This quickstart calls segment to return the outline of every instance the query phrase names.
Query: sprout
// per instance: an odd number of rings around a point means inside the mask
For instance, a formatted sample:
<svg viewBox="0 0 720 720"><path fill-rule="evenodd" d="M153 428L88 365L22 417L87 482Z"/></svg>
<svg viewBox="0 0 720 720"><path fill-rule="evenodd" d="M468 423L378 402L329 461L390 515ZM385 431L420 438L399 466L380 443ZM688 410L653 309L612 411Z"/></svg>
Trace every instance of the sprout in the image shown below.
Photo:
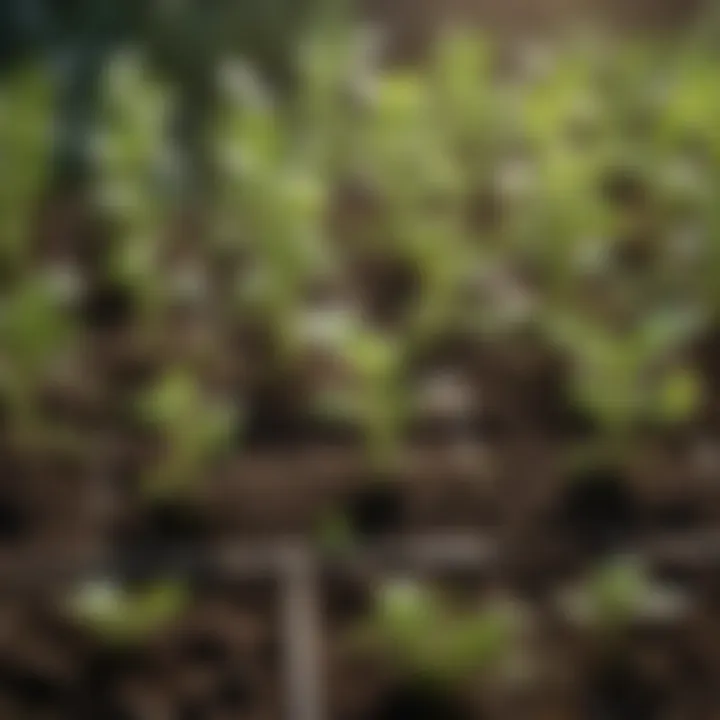
<svg viewBox="0 0 720 720"><path fill-rule="evenodd" d="M690 418L699 406L702 396L700 381L698 375L685 368L679 368L665 376L658 392L657 405L657 414L662 421L670 423L678 423Z"/></svg>
<svg viewBox="0 0 720 720"><path fill-rule="evenodd" d="M639 423L646 421L674 424L686 421L697 410L701 397L699 378L690 368L684 367L672 357L703 327L703 316L678 307L668 312L659 309L643 318L635 329L629 332L614 332L603 325L556 312L546 319L545 328L550 338L569 355L574 364L572 379L576 400L593 413L610 434L622 434L637 428Z"/></svg>
<svg viewBox="0 0 720 720"><path fill-rule="evenodd" d="M380 471L393 467L398 455L408 411L408 404L402 374L403 346L397 339L361 328L347 338L339 350L351 373L351 384L347 391L339 397L341 403L364 427L367 448L374 466Z"/></svg>
<svg viewBox="0 0 720 720"><path fill-rule="evenodd" d="M150 471L147 478L147 490L152 494L182 491L197 479L217 453L228 445L237 422L237 413L224 403L207 397L202 392L194 376L180 369L168 371L143 397L139 408L142 416L148 425L158 431L162 440L162 454L157 463Z"/></svg>
<svg viewBox="0 0 720 720"><path fill-rule="evenodd" d="M188 601L186 589L182 585L172 582L158 582L138 590L128 590L108 579L85 583L67 601L68 612L76 621L83 624L107 642L125 644L145 641L150 633L156 632L172 621L183 611Z"/></svg>
<svg viewBox="0 0 720 720"><path fill-rule="evenodd" d="M613 559L595 570L580 585L567 589L560 598L561 605L572 620L594 627L604 633L615 633L623 630L633 623L644 620L662 621L675 619L683 613L687 606L686 598L676 589L655 581L646 567L638 558L630 556Z"/></svg>
<svg viewBox="0 0 720 720"><path fill-rule="evenodd" d="M360 636L390 653L404 671L421 676L432 681L451 684L462 681L479 672L488 671L498 667L509 658L522 623L509 604L489 604L474 610L459 611L449 606L437 595L418 583L406 580L396 580L382 585L378 591L374 614L361 632Z"/></svg>
<svg viewBox="0 0 720 720"><path fill-rule="evenodd" d="M0 87L0 192L0 268L17 270L28 256L37 207L48 176L52 136L51 129L51 110L52 94L48 75L31 68L10 79L4 78Z"/></svg>
<svg viewBox="0 0 720 720"><path fill-rule="evenodd" d="M159 262L163 236L170 216L170 200L179 183L177 157L167 135L171 97L167 88L150 76L147 59L136 50L128 50L118 56L110 66L104 89L102 120L93 143L98 180L94 187L94 197L97 204L113 222L118 234L105 258L105 272L132 290L139 305L141 322L156 321L160 302L165 296Z"/></svg>
<svg viewBox="0 0 720 720"><path fill-rule="evenodd" d="M64 292L53 279L39 275L17 285L12 292L0 299L0 390L0 394L9 405L16 431L28 438L40 429L39 402L44 385L54 364L73 339L73 327L66 313Z"/></svg>

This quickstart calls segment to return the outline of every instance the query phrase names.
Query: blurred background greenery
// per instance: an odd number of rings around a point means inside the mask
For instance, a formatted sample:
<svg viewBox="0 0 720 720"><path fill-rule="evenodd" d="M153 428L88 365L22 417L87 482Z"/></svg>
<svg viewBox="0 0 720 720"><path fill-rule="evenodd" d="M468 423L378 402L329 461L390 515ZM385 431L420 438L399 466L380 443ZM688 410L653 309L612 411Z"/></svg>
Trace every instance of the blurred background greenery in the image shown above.
<svg viewBox="0 0 720 720"><path fill-rule="evenodd" d="M670 478L678 494L718 476L720 401L715 345L720 331L720 54L712 18L679 1L644 5L648 18L679 19L672 32L610 34L598 25L513 38L470 23L503 6L510 25L530 24L525 9L568 20L587 3L350 3L328 0L4 0L0 9L0 459L25 470L42 458L43 493L57 492L57 459L111 479L114 513L152 524L155 510L201 514L197 496L247 455L279 452L292 498L296 467L281 451L305 449L321 458L334 443L362 456L360 467L342 468L337 482L356 471L369 494L338 507L316 507L304 530L336 554L377 531L402 530L402 511L414 494L412 455L440 449L438 484L460 476L460 503L471 490L504 521L515 522L514 505L546 493L560 510L570 496L569 535L559 539L591 565L630 539L636 477L652 477L644 499L651 508L667 441L674 439L684 469ZM460 615L420 585L382 593L367 635L409 672L449 680L502 662L516 635L505 614L486 604ZM113 581L81 591L73 612L111 639L139 637L184 609L185 593L172 583L134 595ZM602 567L569 600L585 624L613 637L645 613L660 594L642 563ZM544 505L527 523L528 552L563 523L544 522ZM100 544L118 536L115 517L94 523L90 541ZM515 474L518 447L547 460ZM385 45L359 18L385 19ZM264 484L248 471L235 477L239 485ZM198 535L217 537L210 521ZM697 462L710 443L710 461ZM213 498L222 507L226 485Z"/></svg>

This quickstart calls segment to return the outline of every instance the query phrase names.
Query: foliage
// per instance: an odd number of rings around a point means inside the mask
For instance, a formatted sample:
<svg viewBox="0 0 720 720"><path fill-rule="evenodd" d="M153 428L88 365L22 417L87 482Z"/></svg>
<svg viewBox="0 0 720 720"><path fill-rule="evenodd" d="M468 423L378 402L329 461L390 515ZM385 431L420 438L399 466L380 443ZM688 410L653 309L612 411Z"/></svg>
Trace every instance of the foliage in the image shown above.
<svg viewBox="0 0 720 720"><path fill-rule="evenodd" d="M624 331L558 312L548 319L548 335L567 353L573 364L572 380L575 395L580 405L587 407L608 431L617 434L631 432L640 421L668 424L683 422L695 412L701 399L698 375L672 356L698 331L698 319L686 313L666 312L660 307L653 315L643 318L638 327Z"/></svg>
<svg viewBox="0 0 720 720"><path fill-rule="evenodd" d="M172 204L177 201L182 175L176 151L166 136L169 124L171 92L157 81L150 72L145 58L137 52L127 51L114 59L108 70L103 97L103 122L97 132L94 145L98 181L95 186L96 202L115 226L117 235L106 259L106 273L110 278L131 288L139 301L144 315L149 318L156 316L165 295L161 267L163 242Z"/></svg>
<svg viewBox="0 0 720 720"><path fill-rule="evenodd" d="M63 290L48 276L38 273L37 277L31 278L17 284L0 298L0 400L8 409L17 438L31 444L49 439L40 406L42 389L57 362L61 360L62 354L75 344L76 333L65 306Z"/></svg>
<svg viewBox="0 0 720 720"><path fill-rule="evenodd" d="M507 658L519 626L510 609L501 605L484 607L471 611L455 610L439 596L420 584L409 582L392 582L379 588L374 614L362 630L360 637L389 652L399 665L412 675L416 674L435 682L452 683L480 672L490 670Z"/></svg>
<svg viewBox="0 0 720 720"><path fill-rule="evenodd" d="M68 612L77 621L96 633L105 641L112 644L130 644L147 640L148 633L156 632L174 619L186 607L188 600L185 588L175 582L160 582L138 590L129 590L108 582L89 582L82 586L68 601Z"/></svg>
<svg viewBox="0 0 720 720"><path fill-rule="evenodd" d="M624 630L637 621L675 619L685 608L685 598L674 589L656 580L648 569L637 557L622 557L608 561L592 571L582 583L571 589L565 598L567 607L572 617L601 631L609 637Z"/></svg>
<svg viewBox="0 0 720 720"><path fill-rule="evenodd" d="M223 448L227 447L236 423L235 413L225 403L207 397L198 385L194 376L181 369L174 369L167 372L143 397L140 406L141 414L145 421L161 435L161 457L148 474L148 490L151 495L180 492L199 477L205 467Z"/></svg>
<svg viewBox="0 0 720 720"><path fill-rule="evenodd" d="M4 274L17 270L27 258L28 244L34 230L33 223L37 206L42 197L48 173L48 165L51 137L50 114L52 96L49 78L37 67L25 69L0 84L0 165L2 172L0 179L0 271Z"/></svg>
<svg viewBox="0 0 720 720"><path fill-rule="evenodd" d="M306 4L284 2L288 16L273 15L274 3L233 2L238 12L258 12L259 32L241 16L228 23L198 3L151 4L161 15L146 18L156 34L115 55L104 77L100 117L89 139L94 152L93 200L107 234L84 255L100 255L82 271L127 291L138 310L127 337L111 339L137 353L137 335L161 342L176 329L169 258L188 254L213 277L203 322L218 354L233 353L248 327L264 330L272 350L258 362L302 376L317 349L342 371L338 384L307 383L301 402L362 427L369 460L380 471L394 467L413 413L411 360L458 334L485 346L530 338L569 367L565 381L573 401L593 417L608 448L633 448L637 431L691 423L703 409L705 385L693 344L717 323L720 310L720 56L711 43L630 42L591 38L541 49L508 68L485 37L459 30L444 35L420 67L381 67L369 36L326 20L295 42ZM50 173L56 80L48 67L26 66L0 79L0 413L4 430L41 433L43 386L60 359L108 349L84 332L52 278L38 270L37 213ZM373 616L360 635L391 655L405 672L449 684L498 665L512 649L518 627L507 607L485 606L462 612L420 584L383 586ZM143 475L149 500L187 491L207 475L230 446L239 421L234 378L223 388L234 400L220 400L206 365L158 355L156 371L134 408L156 450ZM610 637L642 618L677 611L677 599L631 558L601 567L574 589L571 605L583 621ZM165 582L136 591L104 583L85 586L69 603L73 615L112 642L133 642L171 620L187 603L183 587ZM188 148L178 146L177 110L191 129L210 132L211 181L197 197L188 195ZM365 306L376 289L363 273L367 260L379 273L398 266L414 279L410 291L391 273L372 282L402 297L400 318ZM102 375L94 378L112 407L104 433L127 432L114 413L128 389ZM338 552L354 542L343 518L331 517L322 531L328 549ZM321 329L308 329L314 298L330 285L338 296ZM176 226L189 208L203 216L201 235ZM245 345L226 365L252 364Z"/></svg>
<svg viewBox="0 0 720 720"><path fill-rule="evenodd" d="M421 67L380 69L366 37L336 26L318 24L298 46L298 71L293 94L261 82L262 72L232 53L217 52L222 100L212 124L215 182L204 196L205 234L192 250L204 266L220 266L231 282L216 287L219 308L207 321L215 335L228 339L248 323L266 329L285 367L303 366L309 352L303 329L311 298L324 284L338 285L359 311L332 332L325 348L346 371L350 381L328 399L320 390L310 401L353 417L363 426L374 462L385 467L396 456L412 406L406 365L416 351L457 332L498 343L528 330L569 364L568 385L576 402L594 415L605 434L629 439L641 425L686 423L700 410L704 385L689 348L720 312L720 215L715 197L720 183L720 102L712 90L720 59L711 47L587 39L533 56L515 68L503 68L488 40L463 31L445 35ZM178 88L151 73L147 53L133 51L118 56L108 72L101 120L95 138L98 204L114 229L102 271L132 290L146 331L163 333L169 288L165 259L179 249L170 229L187 199L179 191L182 161L169 129ZM0 118L4 181L0 189L0 252L11 279L2 301L4 387L37 385L67 326L48 303L36 301L38 279L32 276L32 211L46 172L49 79L29 72L3 82L0 103L12 109ZM183 408L174 417L149 415L170 450L163 476L199 475L227 431L226 415L207 408L200 392L203 377L177 378L171 368L150 404L175 393ZM401 320L391 321L363 311L360 266L369 257L379 266L398 264L418 279ZM362 189L367 206L357 215L343 216L342 191L349 186ZM202 430L193 429L189 418L197 413Z"/></svg>

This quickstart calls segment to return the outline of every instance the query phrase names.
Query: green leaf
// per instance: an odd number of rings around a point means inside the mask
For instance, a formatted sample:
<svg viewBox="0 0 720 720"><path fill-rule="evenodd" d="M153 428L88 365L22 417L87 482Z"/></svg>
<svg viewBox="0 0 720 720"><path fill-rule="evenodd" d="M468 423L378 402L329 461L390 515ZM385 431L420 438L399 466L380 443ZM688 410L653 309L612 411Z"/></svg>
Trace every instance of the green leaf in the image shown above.
<svg viewBox="0 0 720 720"><path fill-rule="evenodd" d="M176 427L178 423L183 424L192 418L201 402L200 390L193 375L181 369L175 369L166 372L156 385L151 388L141 403L141 409L145 418L152 424L161 428Z"/></svg>
<svg viewBox="0 0 720 720"><path fill-rule="evenodd" d="M470 611L457 611L444 605L440 597L418 582L402 581L383 586L380 590L374 618L371 622L371 633L407 672L421 674L429 680L452 683L474 673L490 669L502 660L512 646L517 626L507 608L502 606L489 606Z"/></svg>
<svg viewBox="0 0 720 720"><path fill-rule="evenodd" d="M35 374L52 359L54 353L61 348L62 344L69 336L69 324L67 319L49 286L39 278L24 283L0 305L0 336L3 346L17 364L18 372Z"/></svg>
<svg viewBox="0 0 720 720"><path fill-rule="evenodd" d="M69 598L68 608L72 616L79 622L87 626L107 641L114 643L133 643L145 640L148 634L161 629L183 611L188 602L188 593L182 585L172 582L160 582L139 590L129 591L110 582L93 582L81 587L77 593Z"/></svg>
<svg viewBox="0 0 720 720"><path fill-rule="evenodd" d="M688 369L679 368L672 371L665 376L659 389L657 401L657 411L661 419L667 422L674 423L681 422L689 418L697 409L702 398L702 388L699 376Z"/></svg>

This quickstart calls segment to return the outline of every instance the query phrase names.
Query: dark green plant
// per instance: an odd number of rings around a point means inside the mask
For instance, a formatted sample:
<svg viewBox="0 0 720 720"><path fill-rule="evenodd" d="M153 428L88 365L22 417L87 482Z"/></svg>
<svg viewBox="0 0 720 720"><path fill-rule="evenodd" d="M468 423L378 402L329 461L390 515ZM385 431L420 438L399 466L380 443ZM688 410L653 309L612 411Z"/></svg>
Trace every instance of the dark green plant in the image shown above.
<svg viewBox="0 0 720 720"><path fill-rule="evenodd" d="M0 271L6 277L9 273L16 272L28 258L29 245L36 226L37 210L42 199L47 179L51 145L51 105L52 91L49 75L40 67L33 67L16 74L0 83L0 236Z"/></svg>
<svg viewBox="0 0 720 720"><path fill-rule="evenodd" d="M12 425L23 440L32 440L32 435L41 432L43 419L40 405L44 388L55 363L61 360L62 354L72 347L75 339L74 329L62 300L48 277L39 274L35 277L17 282L0 300L0 396L9 409Z"/></svg>

